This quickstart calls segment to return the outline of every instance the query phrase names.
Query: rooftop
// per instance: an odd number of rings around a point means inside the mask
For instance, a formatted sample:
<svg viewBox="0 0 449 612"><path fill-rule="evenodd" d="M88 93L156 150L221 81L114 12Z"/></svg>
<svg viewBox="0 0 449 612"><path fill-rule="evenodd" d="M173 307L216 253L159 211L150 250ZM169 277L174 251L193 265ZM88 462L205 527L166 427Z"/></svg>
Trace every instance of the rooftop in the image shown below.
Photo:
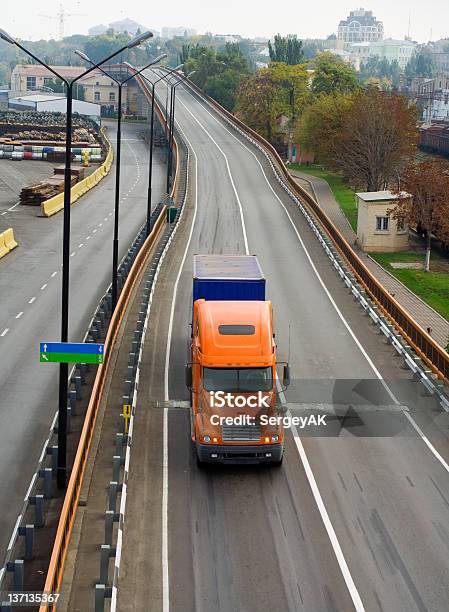
<svg viewBox="0 0 449 612"><path fill-rule="evenodd" d="M399 194L394 193L389 190L383 190L385 191L365 192L356 192L357 197L364 201L369 202L395 200L399 198ZM400 195L402 196L408 195L404 193Z"/></svg>

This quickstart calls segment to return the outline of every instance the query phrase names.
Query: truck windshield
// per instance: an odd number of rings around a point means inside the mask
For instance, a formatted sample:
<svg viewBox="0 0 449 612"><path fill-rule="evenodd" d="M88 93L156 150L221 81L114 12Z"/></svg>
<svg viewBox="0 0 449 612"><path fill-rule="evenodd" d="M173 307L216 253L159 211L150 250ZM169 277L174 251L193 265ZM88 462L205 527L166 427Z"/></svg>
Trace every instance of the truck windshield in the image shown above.
<svg viewBox="0 0 449 612"><path fill-rule="evenodd" d="M250 368L209 368L205 367L203 370L203 387L208 391L246 392L261 391L269 391L273 389L272 371L272 367Z"/></svg>

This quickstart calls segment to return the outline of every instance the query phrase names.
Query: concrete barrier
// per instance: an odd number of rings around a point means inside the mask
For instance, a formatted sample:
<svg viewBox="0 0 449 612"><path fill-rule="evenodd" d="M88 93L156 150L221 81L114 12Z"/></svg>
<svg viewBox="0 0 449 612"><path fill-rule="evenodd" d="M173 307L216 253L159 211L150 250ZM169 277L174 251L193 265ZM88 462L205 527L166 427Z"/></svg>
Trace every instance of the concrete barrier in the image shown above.
<svg viewBox="0 0 449 612"><path fill-rule="evenodd" d="M14 237L14 233L12 228L8 228L8 229L1 233L0 234L0 258L4 257L7 254L16 247L19 246Z"/></svg>
<svg viewBox="0 0 449 612"><path fill-rule="evenodd" d="M104 137L108 144L108 152L103 164L90 175L75 185L71 189L71 206L83 195L98 183L103 178L109 173L113 160L113 149L103 130ZM63 209L64 203L64 195L62 193L41 203L41 211L44 217L50 217Z"/></svg>

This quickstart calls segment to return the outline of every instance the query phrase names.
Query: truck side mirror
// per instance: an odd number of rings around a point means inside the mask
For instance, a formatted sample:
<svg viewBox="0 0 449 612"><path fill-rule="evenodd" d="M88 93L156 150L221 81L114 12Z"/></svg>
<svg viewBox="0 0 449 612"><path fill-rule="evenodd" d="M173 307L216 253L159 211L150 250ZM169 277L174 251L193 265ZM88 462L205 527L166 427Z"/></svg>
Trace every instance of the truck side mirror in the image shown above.
<svg viewBox="0 0 449 612"><path fill-rule="evenodd" d="M285 388L289 386L290 384L290 368L288 364L286 364L285 366L284 364L283 377L283 384Z"/></svg>
<svg viewBox="0 0 449 612"><path fill-rule="evenodd" d="M192 366L188 364L188 365L185 366L185 382L186 386L190 389L192 386Z"/></svg>

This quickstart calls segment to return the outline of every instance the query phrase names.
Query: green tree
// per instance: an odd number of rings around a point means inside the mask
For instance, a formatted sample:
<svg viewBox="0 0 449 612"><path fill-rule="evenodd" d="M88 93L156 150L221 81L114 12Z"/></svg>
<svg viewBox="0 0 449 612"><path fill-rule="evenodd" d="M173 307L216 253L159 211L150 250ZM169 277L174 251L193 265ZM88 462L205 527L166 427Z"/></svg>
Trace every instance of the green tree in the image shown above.
<svg viewBox="0 0 449 612"><path fill-rule="evenodd" d="M276 62L282 62L291 65L300 64L304 58L304 54L302 48L302 41L298 40L296 36L283 37L278 33L274 38L274 43L268 42L269 53L271 61Z"/></svg>
<svg viewBox="0 0 449 612"><path fill-rule="evenodd" d="M312 92L316 94L348 93L356 91L361 88L354 69L347 64L337 56L328 52L324 52L317 55L314 62L315 68L312 84Z"/></svg>
<svg viewBox="0 0 449 612"><path fill-rule="evenodd" d="M248 62L241 52L238 44L227 43L223 50L218 52L214 49L197 44L188 48L189 55L184 64L184 72L189 73L194 69L195 73L191 79L206 92L213 97L221 104L230 111L234 111L236 93L240 83L241 78L249 72Z"/></svg>
<svg viewBox="0 0 449 612"><path fill-rule="evenodd" d="M434 62L432 56L429 51L422 49L417 51L416 51L408 63L405 69L405 75L412 77L417 77L415 76L431 78L435 71L435 67Z"/></svg>
<svg viewBox="0 0 449 612"><path fill-rule="evenodd" d="M102 35L89 38L84 45L84 51L92 61L97 62L110 55L116 50L126 45L132 38L127 34L116 34L112 31L108 29L108 33ZM120 56L117 56L117 61L120 61Z"/></svg>

